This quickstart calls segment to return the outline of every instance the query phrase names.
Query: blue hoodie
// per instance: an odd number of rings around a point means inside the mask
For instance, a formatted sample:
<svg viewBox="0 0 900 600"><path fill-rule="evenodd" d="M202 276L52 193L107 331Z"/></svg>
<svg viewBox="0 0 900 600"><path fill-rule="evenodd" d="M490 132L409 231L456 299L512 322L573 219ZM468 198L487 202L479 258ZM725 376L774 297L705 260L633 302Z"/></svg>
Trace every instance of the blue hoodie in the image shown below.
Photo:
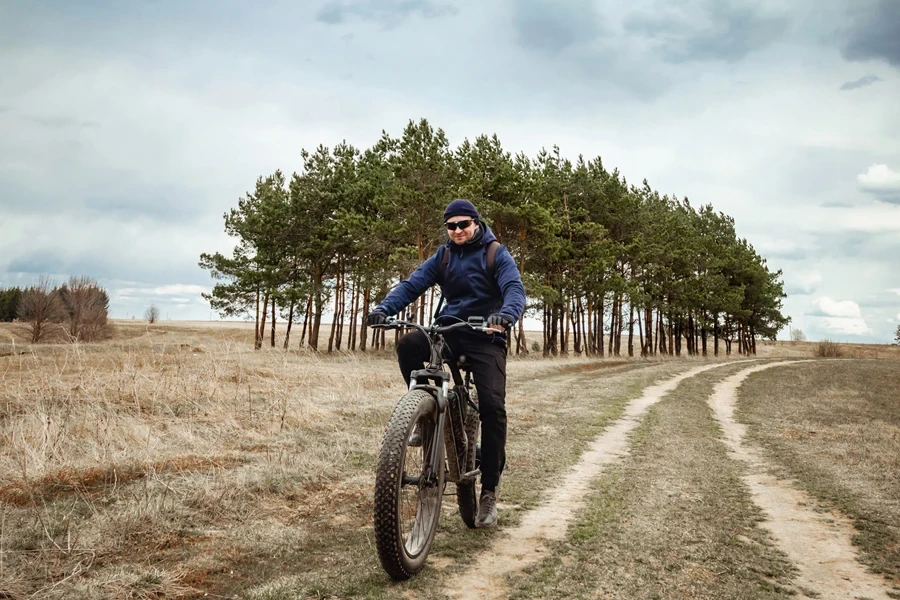
<svg viewBox="0 0 900 600"><path fill-rule="evenodd" d="M487 244L497 239L489 227L479 220L479 230L470 242L460 245L449 240L411 274L409 278L399 283L375 309L382 309L387 315L396 315L435 284L439 283L445 302L439 316L451 316L465 320L471 316L481 316L486 319L491 313L500 313L509 317L513 323L518 321L525 309L525 292L518 269L507 248L502 245L498 248L495 257L495 281L489 281L486 265ZM450 252L445 281L439 282L441 261L445 252Z"/></svg>

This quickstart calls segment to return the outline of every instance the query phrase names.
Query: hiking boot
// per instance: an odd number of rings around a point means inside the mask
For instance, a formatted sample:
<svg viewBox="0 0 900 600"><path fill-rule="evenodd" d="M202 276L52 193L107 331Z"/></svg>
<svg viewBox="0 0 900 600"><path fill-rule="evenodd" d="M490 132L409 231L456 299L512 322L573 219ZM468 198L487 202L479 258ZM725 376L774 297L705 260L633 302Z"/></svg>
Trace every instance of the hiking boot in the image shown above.
<svg viewBox="0 0 900 600"><path fill-rule="evenodd" d="M476 528L489 528L494 526L497 521L496 492L482 490L480 498L479 507L475 522Z"/></svg>
<svg viewBox="0 0 900 600"><path fill-rule="evenodd" d="M421 431L421 426L419 422L417 422L413 431L408 441L408 447L417 447L422 446L423 442Z"/></svg>

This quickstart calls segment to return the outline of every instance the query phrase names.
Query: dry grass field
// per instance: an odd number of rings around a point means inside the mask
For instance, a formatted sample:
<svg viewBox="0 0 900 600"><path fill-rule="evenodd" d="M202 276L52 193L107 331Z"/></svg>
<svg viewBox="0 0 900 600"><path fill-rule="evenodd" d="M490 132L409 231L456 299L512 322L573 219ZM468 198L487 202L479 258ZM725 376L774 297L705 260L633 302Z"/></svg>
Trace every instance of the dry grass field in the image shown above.
<svg viewBox="0 0 900 600"><path fill-rule="evenodd" d="M24 345L12 335L12 325L0 325L0 598L255 598L259 599L445 597L438 583L468 566L503 528L514 526L553 482L645 387L712 359L512 358L509 367L509 465L501 493L501 530L467 531L448 495L429 567L410 583L391 584L379 567L372 540L371 498L374 466L384 425L404 389L392 352L319 355L297 350L298 330L289 353L277 348L252 349L252 324L116 322L116 338L100 344ZM693 557L719 553L737 527L754 545L751 551L735 549L727 556L733 590L761 580L773 590L786 589L790 566L753 526L758 517L735 478L735 467L716 449L716 431L699 398L716 378L738 366L725 364L721 371L688 380L651 414L635 435L636 453L595 485L602 518L588 512L544 568L517 580L516 593L524 597L583 597L622 570L577 568L589 553L615 565L637 565L646 552L669 552L676 562L689 541ZM897 392L890 388L894 347L847 347L848 354L875 354L883 360L840 360L811 364L808 378L781 383L793 407L816 404L878 379L876 392L888 402L878 410L862 401L852 408L844 401L825 402L832 428L852 417L855 428L842 433L849 441L872 418L883 424L876 437L877 452L824 454L800 436L784 449L764 436L779 429L806 431L808 415L791 408L780 409L770 389L749 392L746 413L754 434L785 468L811 473L824 462L846 461L845 471L835 467L821 496L876 527L875 542L866 542L867 562L896 575L896 532L878 524L897 516L898 489L886 468L897 470ZM684 488L687 480L692 494L718 499L714 518L705 510L666 511L663 490ZM770 343L759 345L761 361L779 357L812 358L815 344ZM840 363L841 379L829 379L826 396L815 396L821 373L835 374ZM612 597L643 598L638 579ZM688 598L689 585L658 588L679 592L659 597ZM748 390L765 383L778 369L748 380ZM659 534L637 553L634 541L655 531ZM631 572L655 572L660 565L652 562ZM694 507L688 494L679 505Z"/></svg>

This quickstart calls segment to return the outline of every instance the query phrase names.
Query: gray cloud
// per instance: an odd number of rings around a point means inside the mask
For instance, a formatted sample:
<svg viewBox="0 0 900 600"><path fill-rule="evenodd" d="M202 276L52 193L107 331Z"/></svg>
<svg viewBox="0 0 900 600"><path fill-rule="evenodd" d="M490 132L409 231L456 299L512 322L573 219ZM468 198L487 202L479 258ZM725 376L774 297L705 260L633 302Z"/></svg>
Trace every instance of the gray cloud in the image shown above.
<svg viewBox="0 0 900 600"><path fill-rule="evenodd" d="M58 188L39 193L29 187L26 180L0 176L0 207L6 215L39 215L66 213L105 216L120 222L128 222L137 220L162 224L177 224L195 220L209 213L211 200L185 186L166 184L144 184L130 180L130 174L95 168L97 175L93 182L76 181L72 178L70 194Z"/></svg>
<svg viewBox="0 0 900 600"><path fill-rule="evenodd" d="M845 58L852 61L860 61L872 59L884 59L892 66L900 68L900 3L895 0L874 0L865 4L851 20L842 53Z"/></svg>
<svg viewBox="0 0 900 600"><path fill-rule="evenodd" d="M659 45L665 60L675 63L698 61L714 61L737 62L753 52L763 49L784 36L790 24L790 20L787 16L766 14L756 6L721 2L711 2L698 14L679 13L662 17L655 10L653 14L641 13L629 15L624 22L627 31L643 35Z"/></svg>
<svg viewBox="0 0 900 600"><path fill-rule="evenodd" d="M121 262L114 250L107 253L100 252L74 255L46 250L27 251L19 256L12 258L2 270L12 279L19 281L34 281L41 275L47 275L60 279L73 275L86 275L102 280L108 280L122 277L124 273ZM175 282L190 284L208 285L210 281L209 274L194 267L199 259L199 254L195 257L183 257L194 259L189 262L185 260L172 260L172 257L161 254L158 259L147 264L141 265L138 274L141 281L150 284L165 284Z"/></svg>
<svg viewBox="0 0 900 600"><path fill-rule="evenodd" d="M807 250L803 248L793 248L795 249L783 250L770 250L765 252L764 256L769 259L777 259L793 261L798 261L806 259L808 256Z"/></svg>
<svg viewBox="0 0 900 600"><path fill-rule="evenodd" d="M398 136L408 118L424 117L447 132L453 145L483 133L498 133L506 150L530 155L558 143L567 158L598 156L636 183L646 176L654 188L707 203L735 217L740 232L785 268L791 316L802 317L812 293L856 301L873 290L898 287L900 249L884 234L850 237L821 233L836 221L861 229L886 230L896 207L873 202L854 177L872 163L900 168L895 142L898 124L890 99L899 82L873 67L849 64L839 54L841 18L840 0L788 2L733 0L723 6L710 0L567 1L508 0L498 3L440 0L417 1L333 0L279 5L277 15L229 0L214 14L193 3L69 3L55 0L0 10L0 129L0 280L33 278L33 273L11 273L7 267L132 279L134 288L181 283L212 284L197 263L201 251L232 251L220 217L261 174L299 169L298 150L347 140L364 147L375 142L383 129ZM850 76L877 73L884 79L862 107L842 94L821 93ZM822 209L822 203L855 205L854 210ZM178 311L179 317L204 316L190 308Z"/></svg>
<svg viewBox="0 0 900 600"><path fill-rule="evenodd" d="M100 122L89 120L82 120L67 116L25 116L24 120L41 126L53 129L61 129L71 127L101 127Z"/></svg>
<svg viewBox="0 0 900 600"><path fill-rule="evenodd" d="M813 254L819 257L827 257L848 260L860 260L869 266L873 266L879 263L887 263L888 272L898 272L900 268L900 238L895 231L877 231L843 230L841 231L823 232L814 234L814 247Z"/></svg>
<svg viewBox="0 0 900 600"><path fill-rule="evenodd" d="M518 0L514 2L512 23L517 43L524 48L541 52L553 56L572 46L592 41L600 35L601 27L598 15L591 0L571 0L564 2L537 0Z"/></svg>
<svg viewBox="0 0 900 600"><path fill-rule="evenodd" d="M879 81L883 81L880 77L873 75L866 75L857 80L845 83L838 88L843 91L857 89L869 86Z"/></svg>
<svg viewBox="0 0 900 600"><path fill-rule="evenodd" d="M455 6L430 0L369 0L357 2L349 2L338 0L330 0L317 11L315 17L317 21L331 25L341 24L355 18L367 21L375 21L386 27L394 27L404 20L417 13L426 18L435 18L448 15L456 14L457 10Z"/></svg>

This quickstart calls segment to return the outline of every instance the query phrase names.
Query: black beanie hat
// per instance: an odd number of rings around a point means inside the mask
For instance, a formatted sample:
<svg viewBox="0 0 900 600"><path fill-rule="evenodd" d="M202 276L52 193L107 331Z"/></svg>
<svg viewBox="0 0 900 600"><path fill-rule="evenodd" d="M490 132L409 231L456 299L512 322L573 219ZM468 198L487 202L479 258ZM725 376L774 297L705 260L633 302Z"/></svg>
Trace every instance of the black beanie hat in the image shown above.
<svg viewBox="0 0 900 600"><path fill-rule="evenodd" d="M456 199L449 203L444 212L444 221L455 216L469 216L480 220L480 216L475 207L470 201L463 199Z"/></svg>

